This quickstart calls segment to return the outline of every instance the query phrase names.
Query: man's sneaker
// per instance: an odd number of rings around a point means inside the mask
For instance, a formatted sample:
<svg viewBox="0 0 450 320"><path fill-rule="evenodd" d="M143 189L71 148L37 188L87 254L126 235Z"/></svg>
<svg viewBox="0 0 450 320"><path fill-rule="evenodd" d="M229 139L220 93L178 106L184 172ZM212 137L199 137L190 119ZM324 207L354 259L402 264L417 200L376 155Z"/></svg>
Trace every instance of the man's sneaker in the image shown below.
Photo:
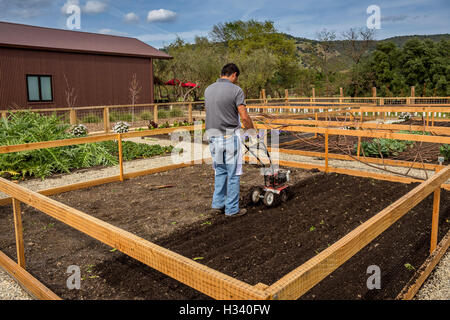
<svg viewBox="0 0 450 320"><path fill-rule="evenodd" d="M211 214L224 214L225 210L225 208L220 209L216 208L213 208L210 210Z"/></svg>
<svg viewBox="0 0 450 320"><path fill-rule="evenodd" d="M230 215L226 215L226 217L237 217L245 215L247 213L247 209L243 208L244 209L239 209L241 210L237 213Z"/></svg>

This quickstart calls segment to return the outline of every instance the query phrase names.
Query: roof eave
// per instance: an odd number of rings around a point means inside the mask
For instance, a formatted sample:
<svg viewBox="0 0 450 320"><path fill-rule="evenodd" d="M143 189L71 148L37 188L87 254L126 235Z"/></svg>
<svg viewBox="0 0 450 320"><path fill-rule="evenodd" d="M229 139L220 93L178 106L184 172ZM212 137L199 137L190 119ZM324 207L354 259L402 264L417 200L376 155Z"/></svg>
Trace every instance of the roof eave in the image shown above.
<svg viewBox="0 0 450 320"><path fill-rule="evenodd" d="M35 46L19 45L0 43L0 47L12 48L32 50L43 51L59 52L68 53L94 54L101 55L120 56L127 57L133 57L153 59L164 59L166 60L173 59L173 57L168 55L161 56L155 55L127 54L125 53L111 52L98 51L86 50L78 50L59 48L37 47Z"/></svg>

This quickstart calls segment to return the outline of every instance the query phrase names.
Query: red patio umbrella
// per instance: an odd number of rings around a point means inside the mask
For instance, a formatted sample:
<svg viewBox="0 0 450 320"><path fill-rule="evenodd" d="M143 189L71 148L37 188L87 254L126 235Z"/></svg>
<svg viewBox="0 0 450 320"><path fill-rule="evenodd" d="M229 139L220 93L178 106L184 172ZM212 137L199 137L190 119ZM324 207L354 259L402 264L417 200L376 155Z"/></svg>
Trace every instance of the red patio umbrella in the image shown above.
<svg viewBox="0 0 450 320"><path fill-rule="evenodd" d="M178 85L180 84L180 80L176 79L172 79L164 83L167 85Z"/></svg>
<svg viewBox="0 0 450 320"><path fill-rule="evenodd" d="M197 84L190 82L185 82L187 83L182 83L181 86L185 87L189 87L193 88L198 86Z"/></svg>

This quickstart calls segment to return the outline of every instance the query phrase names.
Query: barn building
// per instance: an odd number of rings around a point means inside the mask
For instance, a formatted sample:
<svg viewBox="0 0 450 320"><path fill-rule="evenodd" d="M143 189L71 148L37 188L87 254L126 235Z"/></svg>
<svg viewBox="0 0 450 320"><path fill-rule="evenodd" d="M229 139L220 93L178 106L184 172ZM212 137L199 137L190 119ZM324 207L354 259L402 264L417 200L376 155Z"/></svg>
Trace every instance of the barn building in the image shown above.
<svg viewBox="0 0 450 320"><path fill-rule="evenodd" d="M170 56L134 38L31 26L19 24L0 22L0 109L23 108L40 108L114 105L131 104L130 87L133 76L136 78L141 89L137 103L150 103L154 101L153 92L154 88L153 59L170 59Z"/></svg>

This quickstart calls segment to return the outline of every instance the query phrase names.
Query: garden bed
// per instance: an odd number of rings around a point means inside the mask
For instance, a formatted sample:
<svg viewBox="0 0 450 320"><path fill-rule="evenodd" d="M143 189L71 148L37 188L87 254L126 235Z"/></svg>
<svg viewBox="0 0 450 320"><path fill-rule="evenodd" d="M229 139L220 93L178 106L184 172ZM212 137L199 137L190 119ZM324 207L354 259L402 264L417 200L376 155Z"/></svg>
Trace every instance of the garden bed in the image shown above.
<svg viewBox="0 0 450 320"><path fill-rule="evenodd" d="M334 174L319 174L293 168L294 195L288 202L276 208L266 209L262 206L249 206L249 214L239 218L226 218L221 215L212 216L208 211L213 189L213 172L209 165L184 168L57 195L51 198L76 208L224 273L253 285L260 282L270 285L336 241L416 186ZM27 206L23 206L24 237L28 270L52 290L64 299L204 299L208 297L43 214ZM415 271L409 265L417 269L428 256L430 238L432 203L432 194L423 201L376 239L306 294L303 299L394 299ZM14 231L11 206L0 207L0 250L15 258ZM81 266L83 280L80 290L67 290L66 285L66 270L69 265ZM442 191L439 240L449 230L450 200L446 191ZM381 268L381 289L371 291L366 288L367 267L374 264ZM242 181L242 196L253 186L262 182L257 168L247 166ZM174 185L168 188L156 189L159 185Z"/></svg>
<svg viewBox="0 0 450 320"><path fill-rule="evenodd" d="M424 163L438 164L438 157L441 156L440 151L441 144L437 143L423 142L415 142L412 146L408 146L404 151L389 156L383 155L383 158L388 159L401 160L405 161L418 162L422 159ZM293 144L281 145L280 148L287 149L307 151L318 152L325 153L325 139L324 135L318 134L316 139L312 133L307 136L296 135L290 134L291 135L280 136L280 144L300 139L301 137L302 140ZM357 151L358 137L350 136L344 136L330 135L329 140L328 153L347 155L350 154L356 157ZM374 138L362 137L361 142L372 142ZM362 149L359 154L362 158L364 155ZM378 156L371 155L370 157L382 158L378 155ZM445 161L444 165L450 164L450 161ZM365 153L366 158L370 156Z"/></svg>

